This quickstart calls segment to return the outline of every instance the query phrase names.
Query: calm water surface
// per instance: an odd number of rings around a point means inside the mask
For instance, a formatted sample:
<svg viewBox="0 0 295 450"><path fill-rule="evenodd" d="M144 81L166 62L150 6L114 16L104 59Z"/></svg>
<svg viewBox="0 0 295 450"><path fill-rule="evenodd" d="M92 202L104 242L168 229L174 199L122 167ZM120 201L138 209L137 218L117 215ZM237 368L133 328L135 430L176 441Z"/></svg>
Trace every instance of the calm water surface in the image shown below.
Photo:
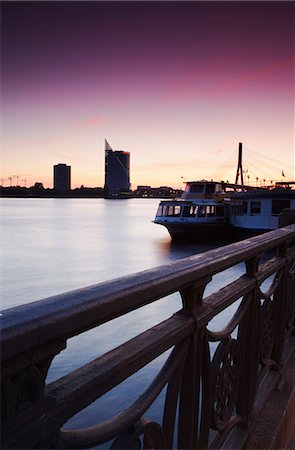
<svg viewBox="0 0 295 450"><path fill-rule="evenodd" d="M152 223L159 200L154 199L105 200L103 199L1 199L2 267L1 310L42 299L56 294L102 282L167 263L179 258L202 252L223 243L219 242L172 244L166 228ZM67 348L54 359L47 378L47 382L53 381L168 317L181 307L179 294L175 294L120 318L68 341ZM85 427L110 417L130 404L152 380L168 355L163 355L147 367L143 369L112 392L91 405L68 422L67 427ZM230 281L243 270L243 266L236 266L214 277L213 281L206 290L207 294ZM229 312L222 313L212 326L221 327ZM159 421L158 408L157 403L152 407L149 415ZM161 395L157 401L161 402Z"/></svg>

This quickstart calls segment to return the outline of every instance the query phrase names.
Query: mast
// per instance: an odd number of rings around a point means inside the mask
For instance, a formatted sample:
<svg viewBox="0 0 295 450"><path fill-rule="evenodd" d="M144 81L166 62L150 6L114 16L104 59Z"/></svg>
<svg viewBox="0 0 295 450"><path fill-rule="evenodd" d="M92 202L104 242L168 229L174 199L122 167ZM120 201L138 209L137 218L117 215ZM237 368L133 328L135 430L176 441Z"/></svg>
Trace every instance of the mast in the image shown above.
<svg viewBox="0 0 295 450"><path fill-rule="evenodd" d="M240 141L239 145L238 160L238 162L236 176L235 180L235 184L238 184L239 175L241 179L241 185L244 185L243 178L242 160L242 144Z"/></svg>

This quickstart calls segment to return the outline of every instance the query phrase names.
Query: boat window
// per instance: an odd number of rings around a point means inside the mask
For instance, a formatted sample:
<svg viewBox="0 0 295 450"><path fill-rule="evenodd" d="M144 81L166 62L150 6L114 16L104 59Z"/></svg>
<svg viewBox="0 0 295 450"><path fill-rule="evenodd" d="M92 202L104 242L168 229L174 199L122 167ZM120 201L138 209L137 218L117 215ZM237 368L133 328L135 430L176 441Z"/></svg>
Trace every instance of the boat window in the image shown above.
<svg viewBox="0 0 295 450"><path fill-rule="evenodd" d="M198 211L198 216L201 217L205 217L206 213L206 207L204 206L199 206Z"/></svg>
<svg viewBox="0 0 295 450"><path fill-rule="evenodd" d="M204 185L190 185L189 190L190 193L203 193Z"/></svg>
<svg viewBox="0 0 295 450"><path fill-rule="evenodd" d="M216 215L220 217L223 216L224 216L224 207L220 205L221 206L216 206Z"/></svg>
<svg viewBox="0 0 295 450"><path fill-rule="evenodd" d="M183 209L182 217L191 217L195 216L196 210L196 206L184 206Z"/></svg>
<svg viewBox="0 0 295 450"><path fill-rule="evenodd" d="M206 192L207 194L211 194L215 192L215 184L209 183L211 184L207 184L206 187Z"/></svg>
<svg viewBox="0 0 295 450"><path fill-rule="evenodd" d="M211 217L215 216L215 206L213 205L206 205L202 206L199 206L198 212L198 216L201 217L206 217L204 216Z"/></svg>
<svg viewBox="0 0 295 450"><path fill-rule="evenodd" d="M181 208L178 204L177 206L174 206L174 216L180 216Z"/></svg>
<svg viewBox="0 0 295 450"><path fill-rule="evenodd" d="M289 208L290 208L290 200L284 199L280 200L272 200L272 214L277 214L281 213L284 209Z"/></svg>
<svg viewBox="0 0 295 450"><path fill-rule="evenodd" d="M211 217L215 216L215 206L211 205L206 205L206 215L207 217Z"/></svg>
<svg viewBox="0 0 295 450"><path fill-rule="evenodd" d="M246 214L247 214L248 210L248 202L244 201L243 204L243 213Z"/></svg>
<svg viewBox="0 0 295 450"><path fill-rule="evenodd" d="M157 216L162 216L163 214L163 206L161 205L159 205L156 215Z"/></svg>
<svg viewBox="0 0 295 450"><path fill-rule="evenodd" d="M175 217L180 216L180 212L181 208L179 205L176 205L172 206L167 206L166 209L166 216L171 216Z"/></svg>
<svg viewBox="0 0 295 450"><path fill-rule="evenodd" d="M256 201L252 201L251 204L251 214L260 214L261 210L261 202Z"/></svg>

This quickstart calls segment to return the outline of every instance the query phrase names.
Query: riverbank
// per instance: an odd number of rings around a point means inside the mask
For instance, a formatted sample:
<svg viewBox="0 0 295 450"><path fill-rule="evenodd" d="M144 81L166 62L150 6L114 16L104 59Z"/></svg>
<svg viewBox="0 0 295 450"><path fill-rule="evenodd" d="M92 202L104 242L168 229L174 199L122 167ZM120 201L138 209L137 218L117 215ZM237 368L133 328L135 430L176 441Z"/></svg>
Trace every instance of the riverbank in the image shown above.
<svg viewBox="0 0 295 450"><path fill-rule="evenodd" d="M56 191L58 190L43 187L42 183L35 183L35 185L28 188L19 186L5 187L0 187L0 197L17 198L96 198L119 199L142 198L171 198L180 197L183 191L179 190L176 190L170 187L165 187L153 188L149 187L137 189L131 192L122 193L112 196L107 196L103 188L99 187L92 188L84 187L74 189L67 191Z"/></svg>

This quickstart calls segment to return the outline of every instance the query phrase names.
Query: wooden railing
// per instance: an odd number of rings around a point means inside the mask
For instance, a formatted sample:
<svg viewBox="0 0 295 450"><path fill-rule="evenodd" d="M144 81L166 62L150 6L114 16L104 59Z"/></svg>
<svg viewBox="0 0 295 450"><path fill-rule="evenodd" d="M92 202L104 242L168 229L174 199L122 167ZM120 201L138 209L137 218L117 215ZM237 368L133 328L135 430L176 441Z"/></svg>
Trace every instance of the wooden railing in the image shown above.
<svg viewBox="0 0 295 450"><path fill-rule="evenodd" d="M289 357L294 348L295 250L295 224L283 228L133 275L11 309L2 311L1 355L2 363L2 442L3 448L89 448L111 440L111 448L219 448L224 445L230 448L241 448L245 442L257 415L273 389L280 382ZM183 304L183 308L169 318L78 369L47 385L45 379L53 358L65 347L68 339L175 292L180 292ZM81 430L66 430L62 428L67 420L166 351L171 351L165 363L150 385L129 407L105 422ZM244 263L244 272L228 285L204 298L204 290L214 275L238 263ZM210 330L210 321L223 310L236 302L237 308L222 329L217 331ZM160 423L148 419L148 410L163 389L165 393ZM265 293L261 287L265 280L270 281Z"/></svg>

